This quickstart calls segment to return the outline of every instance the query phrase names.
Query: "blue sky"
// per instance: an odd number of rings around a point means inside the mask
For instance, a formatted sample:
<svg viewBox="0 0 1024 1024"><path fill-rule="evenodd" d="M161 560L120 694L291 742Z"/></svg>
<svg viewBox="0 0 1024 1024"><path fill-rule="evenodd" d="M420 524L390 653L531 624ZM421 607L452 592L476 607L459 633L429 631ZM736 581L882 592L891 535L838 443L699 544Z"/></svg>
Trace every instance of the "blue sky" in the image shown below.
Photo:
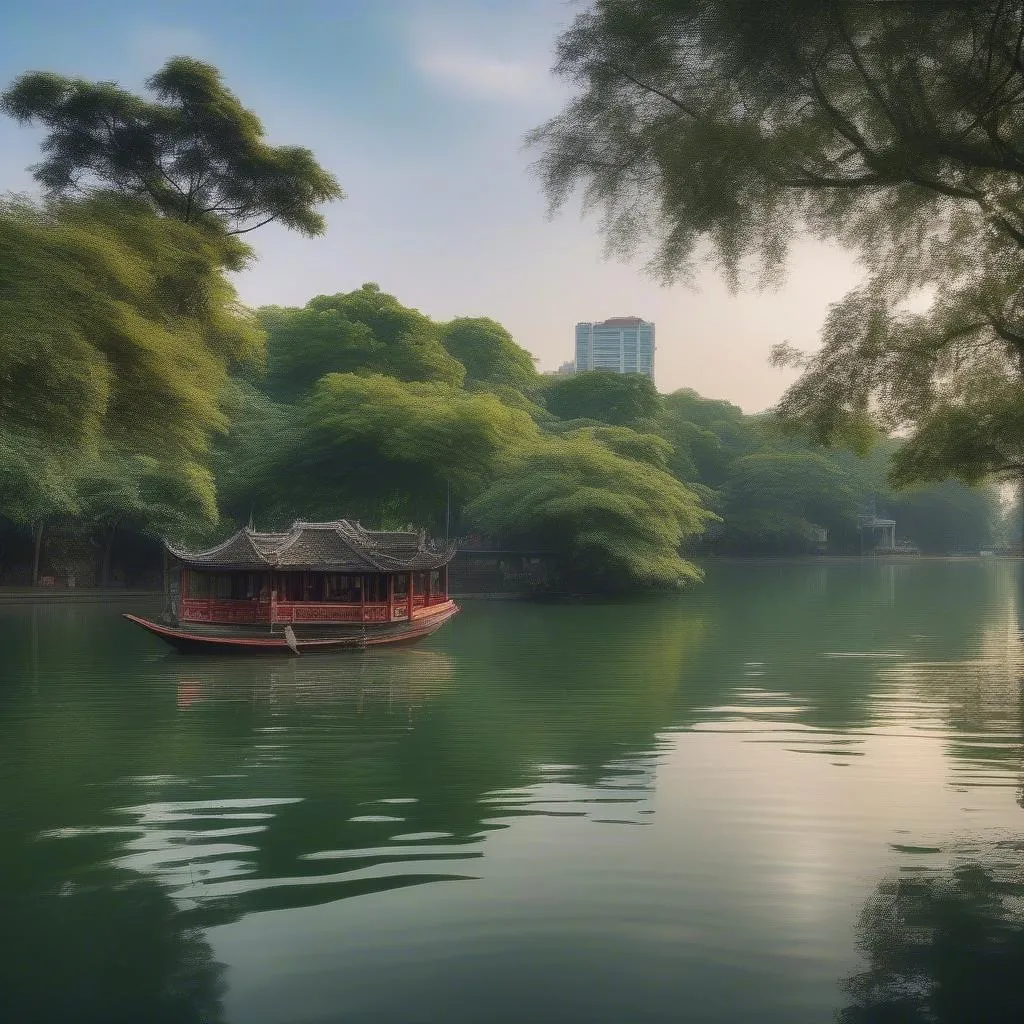
<svg viewBox="0 0 1024 1024"><path fill-rule="evenodd" d="M570 207L551 222L522 144L524 133L557 111L568 92L549 72L555 39L581 5L570 0L373 0L206 1L39 0L6 9L0 47L0 83L37 68L119 83L134 90L169 57L183 53L218 65L229 87L262 118L270 142L306 145L341 181L348 198L327 209L327 236L312 241L269 226L252 236L260 262L237 280L240 294L248 304L301 304L314 295L345 291L371 280L432 317L484 315L498 319L548 369L571 357L575 321L636 314L657 324L657 384L663 393L686 386L757 412L774 402L792 376L767 367L768 348L778 340L813 347L825 309L858 280L854 264L843 252L809 243L796 248L787 285L779 292L730 296L714 274L703 275L696 290L662 287L645 275L641 264L606 261L596 222ZM28 165L38 159L39 132L0 120L0 191L33 191Z"/></svg>

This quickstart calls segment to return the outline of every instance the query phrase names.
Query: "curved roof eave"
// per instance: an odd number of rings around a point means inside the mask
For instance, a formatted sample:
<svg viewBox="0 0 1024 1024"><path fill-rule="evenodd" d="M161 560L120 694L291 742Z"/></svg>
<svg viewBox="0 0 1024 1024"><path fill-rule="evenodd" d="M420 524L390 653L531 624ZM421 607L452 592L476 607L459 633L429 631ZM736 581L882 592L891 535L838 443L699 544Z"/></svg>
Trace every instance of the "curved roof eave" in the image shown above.
<svg viewBox="0 0 1024 1024"><path fill-rule="evenodd" d="M218 555L230 550L240 539L244 539L246 552L251 558L237 558L232 560L234 564L270 565L269 561L253 542L250 532L247 528L237 532L218 545L205 551L197 552L190 552L176 547L166 540L164 545L172 555L182 561L194 564L202 564L210 562Z"/></svg>

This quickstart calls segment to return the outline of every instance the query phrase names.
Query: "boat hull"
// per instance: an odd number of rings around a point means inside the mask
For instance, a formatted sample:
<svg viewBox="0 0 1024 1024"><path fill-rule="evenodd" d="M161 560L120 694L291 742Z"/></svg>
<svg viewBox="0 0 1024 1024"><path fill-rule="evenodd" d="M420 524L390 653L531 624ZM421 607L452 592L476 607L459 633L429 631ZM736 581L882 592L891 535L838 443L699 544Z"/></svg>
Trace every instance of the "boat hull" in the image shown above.
<svg viewBox="0 0 1024 1024"><path fill-rule="evenodd" d="M281 632L271 634L263 631L233 629L227 626L218 630L206 625L184 623L175 627L163 625L126 612L123 617L183 653L213 654L217 653L250 655L265 654L288 655L337 651L348 649L359 650L371 647L414 643L430 635L458 613L460 608L450 601L427 614L407 621L352 627L328 633L322 626L295 630L295 651Z"/></svg>

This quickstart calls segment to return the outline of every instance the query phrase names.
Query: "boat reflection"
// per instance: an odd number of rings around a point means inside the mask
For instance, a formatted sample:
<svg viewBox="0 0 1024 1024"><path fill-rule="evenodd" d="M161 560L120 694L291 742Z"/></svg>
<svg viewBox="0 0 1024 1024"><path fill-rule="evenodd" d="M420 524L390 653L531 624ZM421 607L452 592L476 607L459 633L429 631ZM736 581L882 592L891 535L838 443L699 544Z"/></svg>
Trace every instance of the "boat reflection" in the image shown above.
<svg viewBox="0 0 1024 1024"><path fill-rule="evenodd" d="M454 658L442 652L428 651L372 652L272 662L250 660L246 662L220 658L189 659L187 675L180 675L181 659L168 659L176 679L176 699L178 710L187 711L207 701L245 699L264 704L298 706L328 704L341 708L364 707L370 702L413 708L438 696L449 688L454 678Z"/></svg>

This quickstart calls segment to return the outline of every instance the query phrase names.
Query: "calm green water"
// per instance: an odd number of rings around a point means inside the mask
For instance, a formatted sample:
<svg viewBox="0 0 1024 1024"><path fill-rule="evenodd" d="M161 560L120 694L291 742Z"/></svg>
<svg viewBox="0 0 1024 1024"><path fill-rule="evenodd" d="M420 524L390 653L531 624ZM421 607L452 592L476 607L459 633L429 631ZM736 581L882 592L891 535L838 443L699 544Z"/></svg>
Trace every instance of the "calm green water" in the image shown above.
<svg viewBox="0 0 1024 1024"><path fill-rule="evenodd" d="M466 601L462 616L418 649L258 662L176 656L99 605L0 607L0 1020L120 1022L734 1022L1007 1022L1024 1020L1024 812L1021 807L1024 654L1017 564L984 562L714 567L699 594L652 603L563 607Z"/></svg>

